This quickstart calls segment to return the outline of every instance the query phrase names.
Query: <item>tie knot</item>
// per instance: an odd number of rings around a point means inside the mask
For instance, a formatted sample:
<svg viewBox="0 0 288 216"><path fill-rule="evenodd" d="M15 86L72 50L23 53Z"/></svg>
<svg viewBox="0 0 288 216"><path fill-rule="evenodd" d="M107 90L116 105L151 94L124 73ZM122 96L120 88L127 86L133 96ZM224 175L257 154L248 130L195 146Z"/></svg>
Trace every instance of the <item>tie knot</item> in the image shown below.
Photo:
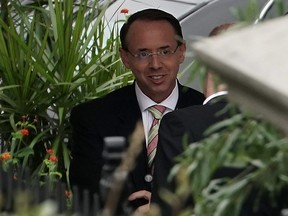
<svg viewBox="0 0 288 216"><path fill-rule="evenodd" d="M166 107L161 105L155 105L148 108L148 110L152 113L153 117L157 119L161 119L161 118L163 114L166 109Z"/></svg>

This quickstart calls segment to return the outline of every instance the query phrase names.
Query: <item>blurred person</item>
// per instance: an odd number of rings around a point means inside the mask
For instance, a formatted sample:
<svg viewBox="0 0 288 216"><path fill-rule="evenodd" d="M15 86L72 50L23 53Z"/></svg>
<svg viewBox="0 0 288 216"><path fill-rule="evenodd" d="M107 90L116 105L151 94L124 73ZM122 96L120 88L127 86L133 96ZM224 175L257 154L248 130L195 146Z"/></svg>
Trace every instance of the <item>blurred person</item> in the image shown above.
<svg viewBox="0 0 288 216"><path fill-rule="evenodd" d="M221 81L217 76L213 75L213 71L209 71L206 77L204 90L206 98L202 105L192 106L171 112L164 116L159 127L159 138L157 152L155 158L155 171L151 202L158 205L163 216L178 215L180 210L188 206L193 207L193 199L191 193L183 200L179 197L180 202L178 202L173 206L167 203L160 194L160 190L164 191L168 191L176 195L177 184L175 177L170 181L168 177L172 168L176 163L175 158L185 151L185 147L183 144L183 137L185 136L187 144L192 144L205 138L205 131L212 125L231 117L233 113L228 112L227 106L228 102L226 97L228 93L226 84ZM257 208L254 208L255 199L257 198L257 188L252 188L251 191L244 202L239 215L242 216L273 216L280 215L281 209L287 202L286 190L277 197L279 207L274 205L269 199L269 197L264 195L259 199ZM241 173L244 169L232 167L222 167L213 174L212 179L223 178L227 177L231 178L235 177ZM210 33L210 37L217 35L231 28L234 24L227 23L216 27ZM235 111L239 112L240 110Z"/></svg>
<svg viewBox="0 0 288 216"><path fill-rule="evenodd" d="M127 139L133 131L139 119L143 122L145 137L145 141L142 151L137 157L135 167L131 172L128 180L132 185L124 192L128 194L127 198L139 212L148 210L151 196L151 180L153 179L151 165L148 165L148 159L146 147L148 147L148 135L153 119L152 113L148 110L155 105L160 105L164 107L164 115L173 110L195 105L202 104L205 98L203 94L194 89L182 86L177 79L177 75L179 68L185 57L186 46L183 39L182 30L178 20L170 14L161 10L155 9L147 9L135 13L129 17L127 21L122 27L120 33L121 47L119 51L123 63L135 75L135 80L133 84L114 91L101 98L80 104L72 109L70 119L72 130L72 147L71 151L72 159L69 173L71 184L79 187L80 191L88 190L92 193L99 193L99 184L103 162L102 154L103 148L103 139L106 137L117 136L121 136ZM148 200L145 204L136 200ZM154 162L152 159L152 168Z"/></svg>
<svg viewBox="0 0 288 216"><path fill-rule="evenodd" d="M211 95L213 95L223 91L226 92L227 88L226 84L222 82L221 81L218 76L213 75L213 71L210 70L206 75L204 90L204 93L206 97L206 101L208 102L209 101L208 97L212 98L211 97ZM209 37L213 37L219 35L224 32L230 30L234 27L235 27L235 23L224 23L224 24L217 26L214 28L212 30L209 34ZM205 101L204 104L206 103Z"/></svg>

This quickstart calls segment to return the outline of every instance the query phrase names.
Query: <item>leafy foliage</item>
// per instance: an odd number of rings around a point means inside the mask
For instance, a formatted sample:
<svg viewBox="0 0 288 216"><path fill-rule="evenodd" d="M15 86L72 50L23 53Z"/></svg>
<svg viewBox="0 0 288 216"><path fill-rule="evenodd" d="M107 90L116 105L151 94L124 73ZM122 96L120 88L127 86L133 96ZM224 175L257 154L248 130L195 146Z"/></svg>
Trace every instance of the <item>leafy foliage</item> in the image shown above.
<svg viewBox="0 0 288 216"><path fill-rule="evenodd" d="M181 191L188 191L192 194L196 204L194 210L196 215L238 215L243 203L251 193L256 193L255 200L262 199L263 194L269 194L271 203L276 202L276 198L287 185L288 170L285 164L288 158L288 139L272 125L259 118L244 112L234 115L228 119L218 123L209 128L207 132L209 136L205 139L188 146L184 153L177 158L178 164L172 169L172 174L181 173L186 182L184 185L188 186ZM219 171L227 168L232 169L239 174L231 177L214 178L213 176ZM255 202L255 208L257 208L257 202Z"/></svg>
<svg viewBox="0 0 288 216"><path fill-rule="evenodd" d="M11 133L17 133L17 122L23 123L38 119L29 135L29 141L25 145L32 151L25 155L24 159L18 160L17 167L31 167L35 176L47 171L47 166L41 166L47 160L47 149L52 149L59 160L55 169L66 176L67 174L70 160L68 144L70 131L68 119L71 108L77 104L92 98L100 97L113 90L129 83L133 78L132 74L123 67L118 54L119 43L117 25L108 28L106 23L104 14L108 5L99 5L97 0L91 5L85 0L75 2L60 0L36 1L30 4L22 5L17 0L1 1L0 38L0 95L1 109L0 124L2 152L11 150ZM106 34L107 28L111 31L107 38Z"/></svg>

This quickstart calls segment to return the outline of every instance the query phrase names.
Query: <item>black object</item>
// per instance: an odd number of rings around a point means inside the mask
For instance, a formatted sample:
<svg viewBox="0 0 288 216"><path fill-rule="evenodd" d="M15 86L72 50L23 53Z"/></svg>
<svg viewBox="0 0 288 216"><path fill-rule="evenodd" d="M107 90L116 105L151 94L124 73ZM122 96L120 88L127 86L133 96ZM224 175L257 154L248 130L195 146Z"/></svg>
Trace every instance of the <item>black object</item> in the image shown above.
<svg viewBox="0 0 288 216"><path fill-rule="evenodd" d="M132 209L136 209L140 206L147 204L148 204L149 200L148 200L144 198L139 198L132 201L129 201L129 205Z"/></svg>
<svg viewBox="0 0 288 216"><path fill-rule="evenodd" d="M116 137L108 137L104 138L104 144L103 155L102 153L104 163L102 169L101 177L100 182L100 194L102 202L104 202L107 198L109 192L114 182L114 178L113 175L115 171L120 164L121 163L126 143L126 139L123 137L114 136Z"/></svg>
<svg viewBox="0 0 288 216"><path fill-rule="evenodd" d="M116 181L115 177L115 173L117 169L121 163L126 149L127 144L125 138L121 136L115 136L109 137L104 138L104 146L102 155L103 159L103 165L101 174L100 185L100 197L101 205L107 208L114 208L109 210L119 216L123 215L130 215L131 211L132 211L131 207L128 202L127 197L128 197L127 190L129 182L124 179L123 178L123 182L117 182L118 185L114 185ZM115 203L111 205L111 190L113 193L113 198ZM113 187L115 189L115 186L119 189L113 191ZM114 194L118 192L120 194Z"/></svg>

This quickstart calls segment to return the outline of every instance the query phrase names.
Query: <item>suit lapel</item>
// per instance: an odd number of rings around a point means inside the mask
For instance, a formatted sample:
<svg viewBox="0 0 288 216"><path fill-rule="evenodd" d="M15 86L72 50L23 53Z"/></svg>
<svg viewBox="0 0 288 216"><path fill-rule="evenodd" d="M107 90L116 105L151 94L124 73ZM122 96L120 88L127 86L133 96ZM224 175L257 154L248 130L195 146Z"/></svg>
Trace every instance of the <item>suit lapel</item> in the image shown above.
<svg viewBox="0 0 288 216"><path fill-rule="evenodd" d="M126 95L121 98L121 103L119 103L119 107L114 107L118 109L118 116L120 125L119 129L124 132L131 134L134 130L136 122L140 119L142 119L141 113L137 100L135 92L135 85L131 85L127 90L125 93Z"/></svg>
<svg viewBox="0 0 288 216"><path fill-rule="evenodd" d="M127 139L129 139L129 136L134 132L137 121L140 120L142 121L142 117L140 109L138 103L135 91L135 85L131 85L127 91L125 97L122 98L121 106L118 107L119 113L118 112L119 124L119 128L120 134L127 134ZM146 152L146 145L143 141L142 148L139 154L135 160L135 166L132 172L130 172L131 182L132 183L131 187L131 193L139 189L143 189L146 185L144 180L145 174L145 170L148 170L147 163L148 160Z"/></svg>
<svg viewBox="0 0 288 216"><path fill-rule="evenodd" d="M191 101L185 97L185 91L189 90L187 89L188 88L183 86L177 81L178 83L179 95L179 96L175 110L176 109L178 109L183 108L187 106L187 101Z"/></svg>

